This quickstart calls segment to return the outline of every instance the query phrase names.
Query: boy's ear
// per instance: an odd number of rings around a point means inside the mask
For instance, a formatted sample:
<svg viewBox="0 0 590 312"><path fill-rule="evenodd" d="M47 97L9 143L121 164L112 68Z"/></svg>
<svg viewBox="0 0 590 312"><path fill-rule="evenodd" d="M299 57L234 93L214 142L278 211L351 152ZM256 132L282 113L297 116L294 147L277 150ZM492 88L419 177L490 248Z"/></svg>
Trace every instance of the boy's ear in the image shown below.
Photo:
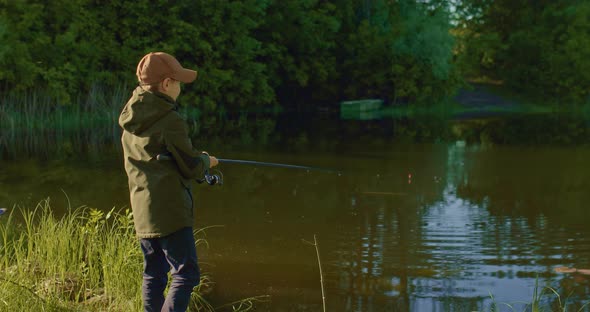
<svg viewBox="0 0 590 312"><path fill-rule="evenodd" d="M162 89L166 90L167 89L168 89L170 81L170 78L166 78L161 82L162 84Z"/></svg>

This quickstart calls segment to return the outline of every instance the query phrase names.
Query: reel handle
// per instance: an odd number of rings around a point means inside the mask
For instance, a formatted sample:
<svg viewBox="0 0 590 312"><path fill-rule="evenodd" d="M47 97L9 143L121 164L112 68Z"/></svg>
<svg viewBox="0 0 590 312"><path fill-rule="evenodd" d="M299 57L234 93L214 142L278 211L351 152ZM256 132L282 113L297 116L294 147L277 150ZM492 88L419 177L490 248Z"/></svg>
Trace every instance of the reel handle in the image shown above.
<svg viewBox="0 0 590 312"><path fill-rule="evenodd" d="M202 183L206 182L208 184L212 186L217 185L223 185L223 175L220 170L216 170L215 174L210 174L208 169L207 171L206 169L205 174L203 179L197 179L197 182L201 184Z"/></svg>

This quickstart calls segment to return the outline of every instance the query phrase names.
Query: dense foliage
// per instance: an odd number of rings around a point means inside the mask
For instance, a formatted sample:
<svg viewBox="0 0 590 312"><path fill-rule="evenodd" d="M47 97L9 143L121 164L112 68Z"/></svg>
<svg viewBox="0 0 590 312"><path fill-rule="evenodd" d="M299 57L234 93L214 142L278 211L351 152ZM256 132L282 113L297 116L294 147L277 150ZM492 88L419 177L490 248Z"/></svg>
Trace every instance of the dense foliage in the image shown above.
<svg viewBox="0 0 590 312"><path fill-rule="evenodd" d="M539 98L556 100L561 103L581 103L587 101L589 95L590 75L590 2L582 0L498 0L494 1L478 0L464 0L459 2L463 20L459 33L464 41L461 57L463 68L466 74L472 77L483 76L503 82L512 89L529 96L534 95Z"/></svg>
<svg viewBox="0 0 590 312"><path fill-rule="evenodd" d="M336 104L339 100L372 97L388 99L392 101L419 102L452 94L457 85L456 72L451 62L454 43L449 31L451 27L448 8L444 5L427 5L420 1L356 0L256 0L234 1L227 0L131 1L78 0L58 1L24 0L0 0L0 89L4 92L22 92L44 90L62 104L76 103L78 94L87 94L97 84L107 88L126 84L130 89L136 82L134 66L145 53L156 50L165 51L177 56L183 65L199 69L198 83L187 86L181 102L197 104L203 111L212 111L221 106L227 110L271 108L279 103L284 109L309 109L313 103Z"/></svg>
<svg viewBox="0 0 590 312"><path fill-rule="evenodd" d="M79 98L99 86L104 89L126 85L130 90L136 82L135 67L140 58L149 51L165 51L177 56L184 65L200 70L198 82L187 86L181 102L197 106L204 112L271 109L279 106L288 110L307 110L319 105L330 107L342 100L375 97L394 103L428 103L452 96L464 77L498 81L520 93L578 103L587 101L590 78L590 2L580 0L535 1L523 0L330 0L228 0L130 1L78 0L56 1L28 0L0 0L0 92L44 91L58 103L66 105L80 102Z"/></svg>

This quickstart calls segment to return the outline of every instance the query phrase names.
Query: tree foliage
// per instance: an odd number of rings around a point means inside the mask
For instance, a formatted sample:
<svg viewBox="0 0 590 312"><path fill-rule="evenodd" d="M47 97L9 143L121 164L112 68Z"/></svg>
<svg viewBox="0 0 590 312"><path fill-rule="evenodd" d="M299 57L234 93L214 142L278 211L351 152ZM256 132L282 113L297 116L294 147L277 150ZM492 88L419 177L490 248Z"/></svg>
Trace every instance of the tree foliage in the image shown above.
<svg viewBox="0 0 590 312"><path fill-rule="evenodd" d="M117 2L98 0L43 1L39 0L0 0L0 87L3 92L43 90L62 104L75 104L78 95L87 93L97 84L107 87L136 84L135 67L141 57L151 51L165 51L176 56L184 66L198 69L198 83L186 85L181 102L198 105L203 111L214 111L222 106L225 110L262 109L279 104L288 109L312 108L313 103L322 102L336 104L338 100L372 97L413 102L450 95L457 86L457 73L452 62L454 41L450 33L449 7L408 0L391 1L387 0L252 0L154 1L142 0Z"/></svg>
<svg viewBox="0 0 590 312"><path fill-rule="evenodd" d="M491 1L479 0L465 0L462 7L465 11L463 29L465 43L461 61L464 71L472 76L482 75L503 81L514 90L528 94L534 94L540 97L557 99L564 103L579 103L587 100L589 94L590 76L590 2L565 0L550 1L506 0Z"/></svg>
<svg viewBox="0 0 590 312"><path fill-rule="evenodd" d="M360 1L342 1L340 9L342 13L343 28L339 39L341 48L337 53L341 67L340 73L342 97L346 98L373 97L384 97L394 102L401 100L405 102L426 102L450 96L458 85L457 73L451 65L454 41L449 32L451 26L446 6L432 6L422 2L402 0L398 1L374 0L362 0Z"/></svg>

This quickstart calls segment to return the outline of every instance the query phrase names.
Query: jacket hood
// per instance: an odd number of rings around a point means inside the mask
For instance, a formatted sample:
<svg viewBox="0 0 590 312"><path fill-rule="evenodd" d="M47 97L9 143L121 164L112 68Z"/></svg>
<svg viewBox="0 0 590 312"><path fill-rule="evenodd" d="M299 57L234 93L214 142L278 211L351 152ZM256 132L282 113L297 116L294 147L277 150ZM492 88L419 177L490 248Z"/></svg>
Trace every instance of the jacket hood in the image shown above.
<svg viewBox="0 0 590 312"><path fill-rule="evenodd" d="M175 101L167 95L157 92L150 92L139 86L134 91L132 96L126 104L119 117L119 125L125 130L135 135L139 135L171 111L176 110L177 108Z"/></svg>

